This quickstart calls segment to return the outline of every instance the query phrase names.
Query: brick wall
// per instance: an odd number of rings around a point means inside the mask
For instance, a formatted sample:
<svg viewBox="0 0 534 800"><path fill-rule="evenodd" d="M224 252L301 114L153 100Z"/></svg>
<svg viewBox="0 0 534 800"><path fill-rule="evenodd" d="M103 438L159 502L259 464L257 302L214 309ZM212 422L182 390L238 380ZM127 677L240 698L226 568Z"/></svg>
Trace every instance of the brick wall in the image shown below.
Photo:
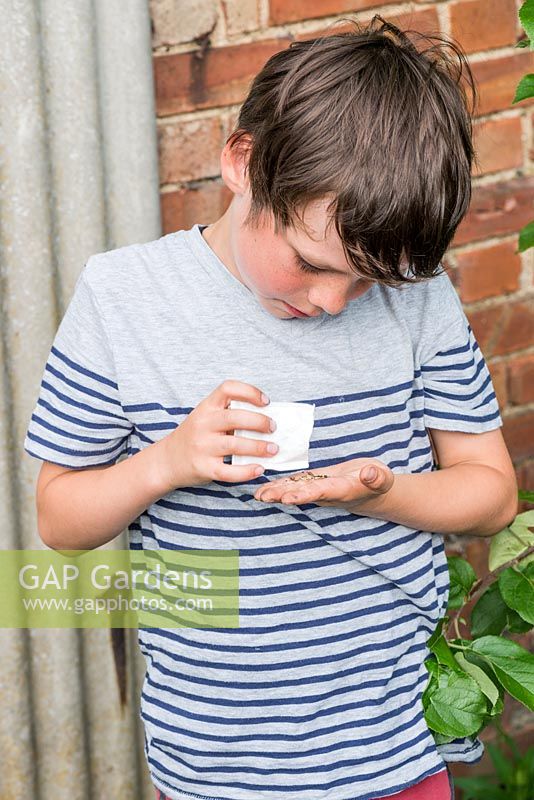
<svg viewBox="0 0 534 800"><path fill-rule="evenodd" d="M473 195L470 209L444 259L488 364L503 414L505 438L514 462L520 487L534 491L534 251L516 254L518 231L534 217L533 100L511 105L516 85L525 73L534 71L533 54L513 47L524 35L516 15L522 0L438 0L431 2L390 3L373 0L190 0L150 0L159 137L161 202L164 232L215 221L227 207L231 195L220 179L219 155L254 75L271 55L295 40L321 34L331 22L345 15L365 22L377 13L398 26L429 32L440 31L457 39L467 54L481 96L474 121L474 138L480 169L473 172ZM447 537L448 553L464 554L481 573L487 569L488 539ZM505 726L515 732L530 727L524 738L533 741L534 719L517 704L509 703L504 716ZM479 766L467 769L467 775L488 770L487 756ZM532 635L518 640L531 647ZM533 507L522 502L520 511ZM455 766L455 775L466 771Z"/></svg>

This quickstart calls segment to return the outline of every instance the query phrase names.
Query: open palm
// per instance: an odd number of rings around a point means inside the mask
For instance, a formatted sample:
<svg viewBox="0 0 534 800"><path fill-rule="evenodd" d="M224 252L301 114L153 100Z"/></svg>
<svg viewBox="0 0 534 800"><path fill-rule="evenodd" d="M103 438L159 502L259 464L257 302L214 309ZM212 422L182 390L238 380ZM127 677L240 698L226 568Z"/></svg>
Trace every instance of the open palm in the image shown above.
<svg viewBox="0 0 534 800"><path fill-rule="evenodd" d="M264 502L277 502L293 504L315 503L320 505L331 506L353 505L390 490L394 482L394 474L388 466L377 459L357 458L335 464L328 467L309 471L313 474L328 476L319 479L301 480L292 480L292 478L309 475L311 473L303 472L270 481L259 488L254 495L255 499ZM376 468L378 475L374 480L365 481L366 470L372 466Z"/></svg>

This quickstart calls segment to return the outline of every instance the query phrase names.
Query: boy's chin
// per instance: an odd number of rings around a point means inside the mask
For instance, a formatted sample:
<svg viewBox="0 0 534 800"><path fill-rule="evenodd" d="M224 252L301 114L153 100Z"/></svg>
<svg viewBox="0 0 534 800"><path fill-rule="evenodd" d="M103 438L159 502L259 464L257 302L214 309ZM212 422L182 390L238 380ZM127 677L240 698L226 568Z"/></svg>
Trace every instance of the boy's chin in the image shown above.
<svg viewBox="0 0 534 800"><path fill-rule="evenodd" d="M274 299L270 300L263 298L257 298L263 309L276 318L283 319L292 318L293 316L290 311L286 309L282 301Z"/></svg>

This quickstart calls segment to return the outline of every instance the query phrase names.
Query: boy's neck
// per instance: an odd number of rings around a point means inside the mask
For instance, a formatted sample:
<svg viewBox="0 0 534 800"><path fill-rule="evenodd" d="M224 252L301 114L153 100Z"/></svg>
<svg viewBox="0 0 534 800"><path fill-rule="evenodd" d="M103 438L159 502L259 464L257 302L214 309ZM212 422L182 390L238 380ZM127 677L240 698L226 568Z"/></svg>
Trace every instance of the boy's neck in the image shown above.
<svg viewBox="0 0 534 800"><path fill-rule="evenodd" d="M232 257L229 245L228 215L230 208L216 222L209 225L201 232L201 234L211 249L222 263L241 283L243 283Z"/></svg>

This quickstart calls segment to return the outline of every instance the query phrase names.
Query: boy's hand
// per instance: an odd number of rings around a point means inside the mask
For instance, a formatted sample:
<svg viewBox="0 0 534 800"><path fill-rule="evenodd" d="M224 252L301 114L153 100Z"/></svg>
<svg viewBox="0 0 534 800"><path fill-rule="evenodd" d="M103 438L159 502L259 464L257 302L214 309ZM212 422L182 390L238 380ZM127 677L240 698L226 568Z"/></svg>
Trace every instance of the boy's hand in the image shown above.
<svg viewBox="0 0 534 800"><path fill-rule="evenodd" d="M347 504L352 510L355 505L363 504L367 499L388 492L394 484L394 474L388 466L376 459L356 458L327 467L309 471L316 474L329 476L321 479L293 480L289 477L279 478L261 486L254 495L255 499L262 501L295 504L315 503L319 505L342 507ZM373 466L378 473L374 479L366 480L366 475ZM305 472L292 477L310 474Z"/></svg>
<svg viewBox="0 0 534 800"><path fill-rule="evenodd" d="M162 483L168 492L178 487L191 486L213 481L242 482L253 480L265 470L259 464L253 464L242 466L225 464L223 457L235 454L263 457L274 455L267 450L267 445L275 443L264 440L231 435L235 429L254 430L269 433L272 420L268 415L247 410L231 409L227 407L232 399L245 401L256 405L260 408L267 404L263 401L261 390L251 384L234 380L225 380L193 409L183 422L158 444L162 453L161 467Z"/></svg>

